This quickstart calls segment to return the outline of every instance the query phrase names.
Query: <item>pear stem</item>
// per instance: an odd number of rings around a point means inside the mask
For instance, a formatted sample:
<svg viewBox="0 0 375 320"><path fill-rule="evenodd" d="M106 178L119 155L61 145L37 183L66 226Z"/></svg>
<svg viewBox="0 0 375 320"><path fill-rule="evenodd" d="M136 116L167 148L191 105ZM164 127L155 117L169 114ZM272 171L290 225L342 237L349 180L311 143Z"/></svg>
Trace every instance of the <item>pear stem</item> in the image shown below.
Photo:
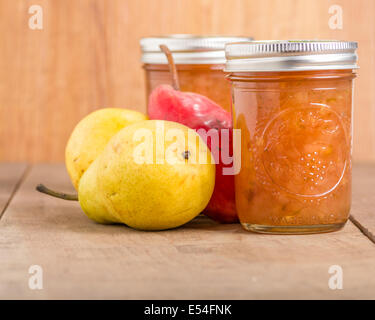
<svg viewBox="0 0 375 320"><path fill-rule="evenodd" d="M172 84L174 89L180 91L180 87L179 82L177 70L172 54L168 47L165 45L163 44L159 46L162 52L165 54L168 61L169 69L171 73L172 77Z"/></svg>
<svg viewBox="0 0 375 320"><path fill-rule="evenodd" d="M71 201L78 201L78 195L76 194L68 194L54 191L48 188L42 184L38 184L40 185L37 185L36 190L42 193L58 198Z"/></svg>

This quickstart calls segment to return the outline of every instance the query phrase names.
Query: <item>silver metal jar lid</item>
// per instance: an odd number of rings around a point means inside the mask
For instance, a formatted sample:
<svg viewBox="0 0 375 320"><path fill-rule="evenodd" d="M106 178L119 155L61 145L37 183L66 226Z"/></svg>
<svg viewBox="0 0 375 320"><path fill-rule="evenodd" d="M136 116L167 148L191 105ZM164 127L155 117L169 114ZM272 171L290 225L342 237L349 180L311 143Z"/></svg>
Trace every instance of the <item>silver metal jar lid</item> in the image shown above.
<svg viewBox="0 0 375 320"><path fill-rule="evenodd" d="M356 52L357 46L357 42L342 41L334 40L289 40L285 41L261 41L228 43L225 48L226 60L225 72L237 72L262 71L266 72L273 71L298 71L317 70L340 69L353 69L357 68L357 56Z"/></svg>
<svg viewBox="0 0 375 320"><path fill-rule="evenodd" d="M168 64L167 60L165 56L161 51L159 47L162 44L166 44L172 53L174 60L176 64L225 64L225 44L229 42L252 41L251 37L212 36L199 36L187 34L174 34L176 35L143 38L140 40L140 44L142 51L142 62L150 64Z"/></svg>

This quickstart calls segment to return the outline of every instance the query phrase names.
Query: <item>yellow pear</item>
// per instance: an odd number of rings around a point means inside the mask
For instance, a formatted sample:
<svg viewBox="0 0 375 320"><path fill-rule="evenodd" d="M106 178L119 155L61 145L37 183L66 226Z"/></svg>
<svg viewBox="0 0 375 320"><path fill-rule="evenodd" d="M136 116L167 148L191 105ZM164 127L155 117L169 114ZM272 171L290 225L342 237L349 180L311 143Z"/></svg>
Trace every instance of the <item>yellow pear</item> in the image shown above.
<svg viewBox="0 0 375 320"><path fill-rule="evenodd" d="M98 222L106 223L111 222L115 223L120 222L137 229L146 230L161 230L181 226L194 218L205 208L211 197L214 188L215 178L215 166L213 162L211 153L206 145L196 132L183 125L173 122L157 120L150 120L136 123L128 126L117 133L109 142L104 150L82 176L79 186L79 200L82 208L89 217Z"/></svg>
<svg viewBox="0 0 375 320"><path fill-rule="evenodd" d="M42 185L37 186L38 191L67 200L79 200L81 207L88 217L100 223L122 223L139 230L163 230L178 227L193 219L206 207L214 190L215 178L215 165L210 151L205 143L195 131L179 123L159 120L150 120L134 123L122 129L112 137L105 148L84 173L79 182L78 196L59 193L49 189Z"/></svg>
<svg viewBox="0 0 375 320"><path fill-rule="evenodd" d="M73 131L68 141L65 152L65 162L68 173L75 188L78 189L79 182L82 175L103 150L110 139L120 130L130 124L148 119L145 115L139 112L127 109L115 108L104 108L93 112L88 115L79 122Z"/></svg>
<svg viewBox="0 0 375 320"><path fill-rule="evenodd" d="M96 171L97 173L98 162L94 162L89 168L93 174L86 173L83 175L85 182L79 185L83 186L79 190L79 199L80 205L82 209L90 219L103 224L122 223L117 217L113 215L107 210L104 199L104 195L98 191L97 178Z"/></svg>

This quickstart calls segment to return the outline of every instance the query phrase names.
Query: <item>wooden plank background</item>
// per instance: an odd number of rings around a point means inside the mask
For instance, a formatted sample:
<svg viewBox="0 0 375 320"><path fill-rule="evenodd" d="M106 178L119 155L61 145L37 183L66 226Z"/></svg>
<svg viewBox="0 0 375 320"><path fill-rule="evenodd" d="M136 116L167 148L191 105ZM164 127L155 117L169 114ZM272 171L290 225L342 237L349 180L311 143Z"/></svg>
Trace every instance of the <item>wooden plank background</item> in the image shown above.
<svg viewBox="0 0 375 320"><path fill-rule="evenodd" d="M354 166L353 171L353 187L352 208L355 208L355 213L351 212L355 219L359 221L360 223L365 221L367 223L363 223L363 227L368 230L363 230L371 234L369 235L374 241L375 237L375 216L372 204L375 199L375 166L367 164L366 165Z"/></svg>
<svg viewBox="0 0 375 320"><path fill-rule="evenodd" d="M74 192L63 164L38 164L32 166L0 221L0 299L374 299L375 279L373 275L375 260L375 245L367 238L349 221L343 230L334 233L296 236L288 235L263 235L247 232L238 224L221 225L202 215L178 229L156 232L146 232L134 230L123 225L100 225L88 219L76 202L59 200L36 192L34 186L43 181L53 189ZM374 208L374 198L368 192L373 185L362 183L354 195L352 213L367 227L370 216L360 216L364 206ZM30 275L28 271L31 264L43 267L43 290L29 290L28 283ZM331 290L328 285L330 275L328 271L331 265L340 265L343 270L343 290ZM365 175L374 171L374 166L356 167L354 180L362 181Z"/></svg>
<svg viewBox="0 0 375 320"><path fill-rule="evenodd" d="M124 107L145 111L144 80L140 62L139 40L142 36L175 33L218 34L231 34L250 35L258 39L321 38L335 38L359 41L360 71L356 84L355 103L355 130L354 159L365 161L375 160L375 28L375 1L369 0L168 0L66 0L62 1L44 0L0 0L0 161L16 161L51 162L62 161L66 141L73 127L85 115L98 107ZM44 30L28 29L29 5L40 4L44 12ZM328 10L333 3L343 7L343 30L331 30L328 25L329 15Z"/></svg>
<svg viewBox="0 0 375 320"><path fill-rule="evenodd" d="M0 219L10 203L12 198L20 185L21 184L23 175L25 174L28 166L26 164L18 163L7 163L0 165Z"/></svg>

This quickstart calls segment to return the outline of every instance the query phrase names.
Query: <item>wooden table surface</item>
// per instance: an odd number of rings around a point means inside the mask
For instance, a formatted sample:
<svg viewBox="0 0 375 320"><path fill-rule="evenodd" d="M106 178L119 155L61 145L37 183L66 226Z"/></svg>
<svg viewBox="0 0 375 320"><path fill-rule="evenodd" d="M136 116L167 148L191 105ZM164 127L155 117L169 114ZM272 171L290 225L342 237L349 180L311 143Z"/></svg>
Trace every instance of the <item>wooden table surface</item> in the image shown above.
<svg viewBox="0 0 375 320"><path fill-rule="evenodd" d="M179 229L157 232L141 232L122 226L108 226L96 224L85 216L77 203L50 198L35 191L35 186L41 182L60 190L73 191L63 165L0 164L0 299L111 299L260 299L265 298L278 299L316 299L375 298L375 244L371 239L371 234L375 234L375 165L355 165L352 213L356 220L356 225L349 221L342 231L327 234L295 236L262 235L245 232L238 224L218 225L202 215ZM43 290L31 290L28 284L30 276L29 269L31 265L40 265L43 271ZM343 271L343 290L333 290L328 287L330 275L328 271L332 265L339 265Z"/></svg>

